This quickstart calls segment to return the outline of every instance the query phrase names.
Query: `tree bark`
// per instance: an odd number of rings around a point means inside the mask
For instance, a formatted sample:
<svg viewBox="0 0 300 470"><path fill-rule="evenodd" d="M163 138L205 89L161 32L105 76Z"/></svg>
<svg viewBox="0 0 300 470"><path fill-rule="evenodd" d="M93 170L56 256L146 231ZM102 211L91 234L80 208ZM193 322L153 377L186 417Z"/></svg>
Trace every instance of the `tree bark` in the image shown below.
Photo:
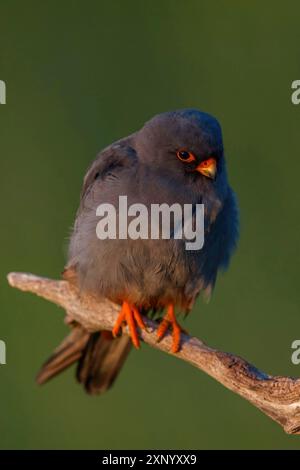
<svg viewBox="0 0 300 470"><path fill-rule="evenodd" d="M198 339L182 334L182 349L174 356L187 362L208 374L229 389L243 397L283 427L284 431L289 434L300 434L300 379L278 376L271 376L261 371L240 357L211 348ZM73 274L67 272L64 280L54 280L25 273L10 273L7 278L10 285L21 290L34 293L60 306L67 312L67 323L77 322L89 332L93 332L105 329L111 330L118 314L120 307L106 299L100 301L92 296L85 293L79 293ZM140 336L143 341L153 347L169 354L171 349L172 338L169 334L161 341L157 343L156 334L157 323L145 317L146 331L141 331ZM124 334L129 333L125 327Z"/></svg>

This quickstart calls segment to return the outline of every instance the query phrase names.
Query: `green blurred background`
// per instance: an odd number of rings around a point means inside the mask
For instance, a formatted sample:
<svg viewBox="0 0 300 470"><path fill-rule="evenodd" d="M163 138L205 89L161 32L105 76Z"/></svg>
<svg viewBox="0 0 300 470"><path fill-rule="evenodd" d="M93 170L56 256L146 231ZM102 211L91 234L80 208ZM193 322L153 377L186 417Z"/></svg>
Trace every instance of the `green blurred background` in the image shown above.
<svg viewBox="0 0 300 470"><path fill-rule="evenodd" d="M1 0L0 9L0 78L7 83L7 105L0 106L1 294L0 338L7 343L7 365L0 366L0 447L12 449L47 448L65 449L166 448L207 449L300 448L300 437L286 436L281 428L249 404L194 368L144 345L141 351L132 353L114 388L103 397L91 398L76 384L71 370L40 389L33 378L40 365L66 333L62 311L50 303L7 287L6 272L26 271L58 278L64 265L68 237L78 203L82 179L88 165L101 148L138 128L150 117L159 112L184 107L196 107L216 115L222 123L231 183L238 194L241 212L241 241L229 271L220 278L212 301L207 306L200 301L185 323L187 329L213 346L239 354L269 373L300 376L300 367L291 364L291 342L300 337L299 292L299 136L300 108L291 104L291 81L300 78L299 43L299 1L261 2L180 0L44 1Z"/></svg>

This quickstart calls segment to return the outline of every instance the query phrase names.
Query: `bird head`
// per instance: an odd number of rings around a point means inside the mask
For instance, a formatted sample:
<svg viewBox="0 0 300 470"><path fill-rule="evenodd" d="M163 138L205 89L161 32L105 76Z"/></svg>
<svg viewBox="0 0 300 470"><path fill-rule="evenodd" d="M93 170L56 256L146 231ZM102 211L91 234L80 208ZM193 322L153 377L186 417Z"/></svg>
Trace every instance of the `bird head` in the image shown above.
<svg viewBox="0 0 300 470"><path fill-rule="evenodd" d="M216 187L223 184L226 177L221 127L216 118L206 113L193 109L187 109L159 114L146 123L142 129L136 135L136 145L141 161L148 166L155 166L155 170L167 172L175 177L189 178L190 183L199 186L213 185Z"/></svg>

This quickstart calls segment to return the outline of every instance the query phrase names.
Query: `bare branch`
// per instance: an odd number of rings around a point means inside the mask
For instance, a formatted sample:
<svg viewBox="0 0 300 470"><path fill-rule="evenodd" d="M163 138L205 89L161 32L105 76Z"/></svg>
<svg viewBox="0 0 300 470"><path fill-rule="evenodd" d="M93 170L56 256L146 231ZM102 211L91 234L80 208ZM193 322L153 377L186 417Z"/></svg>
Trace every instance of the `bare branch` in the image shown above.
<svg viewBox="0 0 300 470"><path fill-rule="evenodd" d="M229 389L243 397L281 425L287 434L300 434L300 379L267 375L240 357L208 347L198 339L183 334L181 350L174 355L205 372ZM111 331L120 307L105 299L100 301L85 293L80 293L71 277L67 280L53 280L25 273L10 273L7 278L10 285L24 291L32 292L60 306L66 310L68 319L76 321L91 332L107 329ZM157 343L155 331L158 324L146 318L147 331L141 331L141 337L143 341L155 348L171 354L171 336L166 336L161 342Z"/></svg>

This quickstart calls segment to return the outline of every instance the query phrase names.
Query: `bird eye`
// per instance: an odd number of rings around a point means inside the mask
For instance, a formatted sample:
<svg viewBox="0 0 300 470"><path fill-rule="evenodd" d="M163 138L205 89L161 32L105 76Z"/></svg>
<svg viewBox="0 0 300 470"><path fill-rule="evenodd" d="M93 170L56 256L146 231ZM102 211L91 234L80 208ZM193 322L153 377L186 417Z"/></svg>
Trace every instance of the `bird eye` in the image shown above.
<svg viewBox="0 0 300 470"><path fill-rule="evenodd" d="M193 155L194 154L185 150L178 150L176 156L177 154L178 159L184 162L188 163L192 162L196 160L195 156Z"/></svg>

